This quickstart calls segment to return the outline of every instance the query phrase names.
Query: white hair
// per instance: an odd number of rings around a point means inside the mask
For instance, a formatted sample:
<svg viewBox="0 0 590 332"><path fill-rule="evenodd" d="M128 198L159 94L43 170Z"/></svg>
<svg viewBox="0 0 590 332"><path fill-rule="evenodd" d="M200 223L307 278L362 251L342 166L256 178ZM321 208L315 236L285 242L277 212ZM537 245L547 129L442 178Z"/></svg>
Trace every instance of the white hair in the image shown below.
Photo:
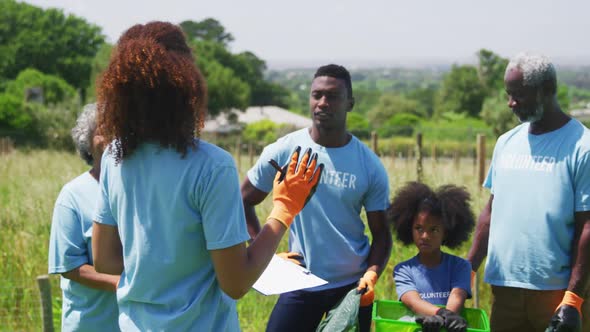
<svg viewBox="0 0 590 332"><path fill-rule="evenodd" d="M81 157L87 164L92 165L93 161L94 161L91 150L94 133L96 129L96 103L85 105L82 112L77 118L75 127L71 131L71 133L76 149Z"/></svg>
<svg viewBox="0 0 590 332"><path fill-rule="evenodd" d="M554 67L548 58L542 55L523 52L518 54L511 59L506 69L506 73L512 69L517 68L523 75L523 84L526 86L537 87L541 87L544 83L548 82L552 84L552 87L556 87L556 72Z"/></svg>

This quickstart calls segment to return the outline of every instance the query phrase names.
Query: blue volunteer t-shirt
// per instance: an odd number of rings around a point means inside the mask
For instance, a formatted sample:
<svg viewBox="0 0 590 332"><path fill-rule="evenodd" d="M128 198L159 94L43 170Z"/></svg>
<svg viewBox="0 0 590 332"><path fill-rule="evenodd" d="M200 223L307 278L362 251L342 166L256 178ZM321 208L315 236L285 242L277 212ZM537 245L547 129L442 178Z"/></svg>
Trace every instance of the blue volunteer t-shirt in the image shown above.
<svg viewBox="0 0 590 332"><path fill-rule="evenodd" d="M117 226L123 247L124 269L117 293L120 313L119 323L123 331L239 331L239 326L235 300L223 293L217 281L209 251L231 247L249 239L246 227L237 171L231 155L214 145L201 140L196 150L189 149L184 159L176 150L160 148L157 144L142 144L127 158L117 165L112 155L107 152L103 155L101 167L100 196L95 220L100 223Z"/></svg>
<svg viewBox="0 0 590 332"><path fill-rule="evenodd" d="M296 146L301 146L301 156L310 147L318 156L318 166L321 162L325 165L320 182L314 195L295 219L290 228L289 239L290 251L297 252L303 255L306 266L314 274L328 281L328 284L311 289L312 290L328 289L342 286L358 281L367 268L367 259L371 245L364 232L365 226L360 215L363 208L368 212L386 210L389 203L389 181L386 171L378 157L364 144L353 136L349 143L342 147L334 148L327 148L317 144L311 139L308 127L286 135L264 149L258 161L247 173L249 181L258 189L265 192L271 192L276 171L267 161L272 158L282 165L287 164Z"/></svg>
<svg viewBox="0 0 590 332"><path fill-rule="evenodd" d="M396 265L393 272L398 300L408 291L417 291L423 300L436 305L446 305L452 289L457 288L465 290L468 294L468 298L471 298L470 278L471 278L471 265L467 260L442 252L442 263L433 268L426 267L420 263L418 256L412 258Z"/></svg>
<svg viewBox="0 0 590 332"><path fill-rule="evenodd" d="M574 230L574 212L590 210L590 131L577 120L571 119L566 125L554 131L540 135L529 134L529 123L522 124L502 135L497 141L489 171L484 186L491 189L493 199L487 260L485 272L485 281L493 285L542 290L554 290L567 288L571 271L571 246Z"/></svg>
<svg viewBox="0 0 590 332"><path fill-rule="evenodd" d="M85 264L93 265L93 260L91 244L92 228L92 216L98 199L99 189L98 182L87 172L66 184L62 189L57 199L54 207L50 237L48 261L48 273L53 274L58 274L70 271ZM118 331L118 312L117 301L115 293L91 288L61 276L60 285L62 289L62 331Z"/></svg>

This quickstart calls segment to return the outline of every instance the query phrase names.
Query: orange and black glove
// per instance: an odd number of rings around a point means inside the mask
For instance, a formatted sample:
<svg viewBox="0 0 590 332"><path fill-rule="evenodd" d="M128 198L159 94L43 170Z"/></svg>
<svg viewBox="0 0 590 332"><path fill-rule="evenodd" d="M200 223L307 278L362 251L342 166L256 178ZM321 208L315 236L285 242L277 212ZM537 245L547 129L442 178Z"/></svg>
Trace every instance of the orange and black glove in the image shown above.
<svg viewBox="0 0 590 332"><path fill-rule="evenodd" d="M374 287L378 279L377 273L371 270L369 270L361 277L358 283L357 291L364 292L361 297L360 301L360 305L362 307L371 305L374 301Z"/></svg>
<svg viewBox="0 0 590 332"><path fill-rule="evenodd" d="M276 174L273 184L273 208L268 218L274 219L280 222L287 228L291 225L295 216L300 212L315 190L315 188L319 182L323 168L323 164L317 165L317 154L311 155L311 149L308 149L298 164L300 149L298 146L292 155L288 166Z"/></svg>
<svg viewBox="0 0 590 332"><path fill-rule="evenodd" d="M304 259L302 255L296 252L281 252L283 253L278 253L277 256L300 266L306 267L305 266Z"/></svg>
<svg viewBox="0 0 590 332"><path fill-rule="evenodd" d="M581 307L584 300L573 292L566 291L562 301L558 306L548 328L544 332L582 332L582 324L581 317L582 319Z"/></svg>

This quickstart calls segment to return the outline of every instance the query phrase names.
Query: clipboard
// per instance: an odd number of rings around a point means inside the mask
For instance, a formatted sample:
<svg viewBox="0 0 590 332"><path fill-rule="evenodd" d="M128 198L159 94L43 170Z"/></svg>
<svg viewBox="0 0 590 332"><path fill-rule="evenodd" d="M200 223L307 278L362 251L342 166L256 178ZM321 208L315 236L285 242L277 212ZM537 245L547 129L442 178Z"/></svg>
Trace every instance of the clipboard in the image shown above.
<svg viewBox="0 0 590 332"><path fill-rule="evenodd" d="M327 284L327 281L316 276L305 268L279 257L275 254L272 258L269 264L257 281L254 283L253 288L260 293L264 295L270 295L281 294L287 292L314 287Z"/></svg>

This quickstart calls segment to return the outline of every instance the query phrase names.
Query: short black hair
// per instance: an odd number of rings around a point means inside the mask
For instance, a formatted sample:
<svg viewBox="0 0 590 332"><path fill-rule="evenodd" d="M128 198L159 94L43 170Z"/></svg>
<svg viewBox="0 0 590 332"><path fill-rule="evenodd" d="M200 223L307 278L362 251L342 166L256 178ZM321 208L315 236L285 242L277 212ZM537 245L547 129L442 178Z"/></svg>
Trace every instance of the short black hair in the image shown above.
<svg viewBox="0 0 590 332"><path fill-rule="evenodd" d="M345 87L347 91L349 98L353 98L351 78L350 74L346 68L342 66L334 64L330 64L319 67L314 74L314 79L318 77L325 76L331 77L343 80L345 84Z"/></svg>
<svg viewBox="0 0 590 332"><path fill-rule="evenodd" d="M445 238L442 244L450 248L457 248L468 239L475 226L475 218L470 205L471 197L466 188L453 185L442 185L435 191L425 184L418 182L409 182L398 191L387 212L387 216L399 240L407 246L413 243L412 229L415 216L421 212L427 212L434 216L440 217L445 229Z"/></svg>

